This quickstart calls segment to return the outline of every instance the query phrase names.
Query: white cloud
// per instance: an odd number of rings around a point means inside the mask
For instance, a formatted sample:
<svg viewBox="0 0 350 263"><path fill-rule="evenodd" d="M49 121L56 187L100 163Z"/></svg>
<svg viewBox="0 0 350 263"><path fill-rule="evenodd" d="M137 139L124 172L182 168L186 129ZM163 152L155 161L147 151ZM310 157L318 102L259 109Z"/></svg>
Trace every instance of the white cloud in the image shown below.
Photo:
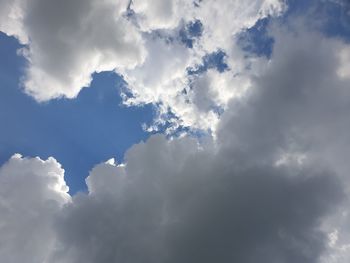
<svg viewBox="0 0 350 263"><path fill-rule="evenodd" d="M346 78L350 79L350 47L346 47L339 47L339 58L341 62L338 68L337 72L338 76L342 78Z"/></svg>
<svg viewBox="0 0 350 263"><path fill-rule="evenodd" d="M194 6L191 1L177 0L164 0L144 1L136 0L132 1L131 8L136 12L138 16L138 20L140 27L142 31L151 31L157 29L172 29L177 27L182 19L186 18L186 14L190 13Z"/></svg>
<svg viewBox="0 0 350 263"><path fill-rule="evenodd" d="M206 51L214 51L219 48L225 50L229 50L233 43L235 35L243 29L251 27L256 23L256 21L269 15L279 15L284 11L285 5L283 1L275 0L239 1L223 1L204 1L200 3L200 7L196 11L196 18L204 22L204 33L200 43Z"/></svg>
<svg viewBox="0 0 350 263"><path fill-rule="evenodd" d="M199 80L195 80L196 76L189 76L186 69L201 63L201 57L210 53L221 50L227 54L227 60L232 70L213 80L222 79L232 79L230 90L238 90L242 91L247 88L249 80L246 76L248 71L247 66L251 59L246 59L243 53L235 43L237 34L243 30L254 25L256 21L269 15L279 15L285 10L285 4L281 1L201 1L196 5L191 2L177 0L159 3L152 1L136 1L132 2L131 8L136 12L137 22L141 29L148 32L154 30L158 33L165 34L165 40L158 39L156 33L152 38L147 34L147 43L148 57L145 64L123 73L123 74L136 98L134 101L141 103L153 102L162 104L159 110L161 116L165 116L169 109L177 118L173 122L174 127L183 126L198 129L215 131L220 116L212 108L226 108L228 100L233 96L233 92L224 91L222 86L211 86L212 93L218 94L215 100L210 101L214 104L203 108L203 100L198 98L195 89L191 91L193 98L189 98L183 94L183 90L188 88L190 80L194 83L203 83L203 77L199 76ZM204 28L201 37L195 41L193 49L189 50L183 46L181 47L176 35L183 24L195 20L200 20ZM212 77L219 74L207 73ZM254 66L252 69L250 74L254 74ZM166 119L158 122L170 121ZM175 41L168 40L174 37Z"/></svg>
<svg viewBox="0 0 350 263"><path fill-rule="evenodd" d="M51 158L45 161L38 158L23 158L18 153L0 168L0 257L1 261L10 263L29 262L45 262L55 245L55 234L53 228L53 220L63 205L70 201L70 197L67 193L68 189L63 178L64 171L56 160Z"/></svg>
<svg viewBox="0 0 350 263"><path fill-rule="evenodd" d="M23 24L23 13L21 0L4 0L0 2L0 31L4 32L9 35L17 37L21 43L25 43L28 41L28 37L24 31Z"/></svg>
<svg viewBox="0 0 350 263"><path fill-rule="evenodd" d="M196 105L196 100L188 101L181 92L188 86L189 78L186 69L200 63L201 57L219 49L227 53L233 75L243 74L238 68L245 63L243 55L239 60L231 55L240 51L235 44L235 35L243 29L254 25L258 19L271 15L280 15L284 9L284 3L278 0L222 1L204 1L196 4L189 1L176 0L162 1L132 1L130 6L135 13L127 18L128 0L115 1L107 0L100 1L94 0L55 1L51 0L18 0L14 1L3 1L1 6L4 14L0 20L0 29L7 34L17 36L26 47L21 52L29 61L23 81L24 90L38 101L45 101L60 97L75 98L82 88L90 85L93 72L115 71L123 75L135 97L134 103L153 103L159 106L160 117L170 111L176 116L173 125L214 131L219 116L211 109L204 110L201 105ZM203 26L202 36L196 40L192 49L187 48L179 39L179 31L187 22L200 20Z"/></svg>
<svg viewBox="0 0 350 263"><path fill-rule="evenodd" d="M10 35L20 36L23 43L27 45L22 53L27 57L29 63L23 82L25 91L39 101L44 101L63 96L70 98L76 97L80 90L90 84L91 76L94 72L109 71L119 68L131 68L144 61L145 53L140 35L124 15L129 1L112 1L108 0L100 1L91 0L87 1L77 0L69 1L19 0L5 6L10 6L11 10L0 22L0 29ZM11 13L20 14L15 16Z"/></svg>

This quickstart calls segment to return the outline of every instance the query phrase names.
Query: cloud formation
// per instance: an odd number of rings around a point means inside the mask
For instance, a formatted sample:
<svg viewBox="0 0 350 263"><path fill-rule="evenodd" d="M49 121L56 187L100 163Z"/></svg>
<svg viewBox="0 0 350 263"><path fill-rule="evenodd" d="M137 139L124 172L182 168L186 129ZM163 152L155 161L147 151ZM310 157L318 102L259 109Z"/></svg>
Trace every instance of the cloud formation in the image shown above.
<svg viewBox="0 0 350 263"><path fill-rule="evenodd" d="M324 248L326 240L325 234L320 231L318 220L332 209L333 203L338 201L341 196L338 183L327 171L302 169L297 174L287 169L268 166L258 166L242 167L236 163L221 163L221 153L214 154L208 150L199 150L195 141L190 139L180 139L169 142L162 136L155 136L146 143L134 147L127 153L127 165L121 168L112 164L101 164L92 171L87 179L90 194L74 196L72 204L65 208L56 226L61 248L54 256L53 262L139 262L211 262L215 260L219 262L235 261L242 262L316 262Z"/></svg>
<svg viewBox="0 0 350 263"><path fill-rule="evenodd" d="M188 136L170 137L155 135L145 142L134 146L126 153L124 164L117 165L113 159L95 166L86 179L88 192L69 196L63 177L63 171L56 159L23 158L16 154L0 170L0 258L7 262L91 263L96 262L184 262L311 263L348 262L349 254L348 204L349 200L349 123L348 113L350 109L349 44L342 40L328 37L318 31L303 18L297 18L284 27L275 21L268 30L274 42L271 58L256 57L241 50L235 41L235 35L244 28L254 25L257 19L282 12L284 6L278 1L251 1L241 5L234 1L198 2L191 8L181 1L155 2L153 6L147 2L134 1L125 15L121 6L118 15L133 31L146 55L131 67L119 67L134 96L125 102L132 104L153 102L160 104L160 113L171 111L179 118L177 124L204 129L211 127L215 133L201 138L192 138ZM184 24L198 18L203 24L203 32L200 38L194 40L193 49L183 44L176 35ZM221 71L214 68L201 69L204 58L219 48L223 50L227 70ZM95 10L90 16L80 15L81 21L95 21ZM114 7L112 2L102 1L104 7ZM188 74L188 67L193 67L194 74ZM221 111L221 118L216 118L216 111ZM106 14L115 9L106 8ZM80 54L89 53L90 47Z"/></svg>
<svg viewBox="0 0 350 263"><path fill-rule="evenodd" d="M6 163L0 169L0 231L1 235L0 240L0 257L1 261L12 263L27 262L46 262L49 257L55 241L55 233L53 229L53 221L59 211L61 211L63 205L70 201L71 198L68 193L68 188L65 183L64 178L64 171L56 160L52 158L44 161L39 158L23 158L17 153Z"/></svg>
<svg viewBox="0 0 350 263"><path fill-rule="evenodd" d="M342 199L341 188L335 177L326 170L309 167L300 169L262 165L253 162L243 166L234 159L224 163L221 150L215 154L211 147L200 149L194 139L185 138L169 141L163 136L154 136L146 143L134 146L127 154L125 166L117 166L110 161L94 168L87 179L89 194L79 193L69 202L61 177L62 171L54 160L24 159L16 155L2 168L0 176L3 182L11 178L17 191L22 195L18 198L5 193L7 184L1 184L2 204L9 204L22 217L2 218L1 241L7 244L7 250L1 252L1 258L13 262L20 262L24 257L29 262L133 262L137 261L150 262L236 261L255 262L317 262L326 244L327 236L320 229L319 219L334 209L333 204ZM23 191L19 186L28 181L33 189ZM13 240L3 233L17 234ZM33 175L30 168L34 165L39 165ZM20 176L15 173L19 168L24 172ZM26 249L16 252L20 244ZM40 169L50 169L39 175ZM33 230L37 241L32 241ZM37 243L38 249L32 249ZM13 252L19 257L12 257Z"/></svg>
<svg viewBox="0 0 350 263"><path fill-rule="evenodd" d="M25 91L39 101L45 101L63 96L70 98L76 97L80 90L90 84L93 72L111 71L117 68L131 68L144 61L145 53L141 36L126 18L126 8L129 1L97 1L93 0L85 1L76 0L72 1L65 1L19 0L4 2L5 10L4 21L0 26L1 30L6 33L18 37L21 42L26 45L21 52L28 59L28 66L23 81Z"/></svg>
<svg viewBox="0 0 350 263"><path fill-rule="evenodd" d="M3 14L0 20L0 30L19 39L24 46L20 53L27 58L28 63L23 81L24 91L40 102L62 97L75 98L81 89L90 85L93 72L115 71L124 77L133 96L124 102L129 105L152 103L158 106L160 122L168 121L175 127L182 126L214 131L219 117L212 108L205 109L183 94L183 90L189 87L190 78L187 69L199 65L203 56L220 50L226 53L231 67L235 69L230 73L232 78L241 73L240 62L233 54L239 52L234 44L236 34L245 28L253 26L258 19L281 14L286 6L279 0L268 0L196 2L178 0L164 1L132 1L126 0L116 1L106 0L100 1L94 0L84 1L80 0L68 1L18 0L14 1L2 1L1 5ZM179 41L179 35L185 27L195 21L202 23L202 35L193 39L192 48ZM175 115L174 120L166 119L169 113Z"/></svg>

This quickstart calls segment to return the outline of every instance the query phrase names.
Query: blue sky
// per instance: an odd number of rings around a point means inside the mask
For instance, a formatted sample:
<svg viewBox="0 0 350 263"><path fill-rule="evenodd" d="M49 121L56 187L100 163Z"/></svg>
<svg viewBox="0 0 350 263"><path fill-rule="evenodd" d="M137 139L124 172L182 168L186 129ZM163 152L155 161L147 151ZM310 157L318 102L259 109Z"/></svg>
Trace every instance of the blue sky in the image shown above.
<svg viewBox="0 0 350 263"><path fill-rule="evenodd" d="M60 162L65 170L65 177L71 194L86 190L85 179L92 168L97 164L114 157L119 164L123 161L125 151L135 144L146 140L152 133L146 131L142 128L143 124L150 125L156 114L154 106L150 104L128 107L122 104L121 93L124 89L124 83L121 77L113 72L94 73L91 86L82 90L75 100L60 98L47 102L39 103L23 92L20 82L24 69L26 60L16 52L22 47L14 37L8 37L0 31L0 98L3 98L0 105L0 120L2 127L0 134L0 165L7 161L15 152L30 157L39 156L45 159L52 155ZM203 72L210 68L216 68L220 72L225 70L227 66L224 62L225 53L220 50L204 57L203 62L197 70ZM190 48L194 38L200 37L201 25L199 21L187 24L186 31L181 31L181 41ZM202 131L191 131L191 134L201 136ZM188 128L182 127L179 132L185 131L190 132ZM160 127L159 132L164 131L164 127Z"/></svg>
<svg viewBox="0 0 350 263"><path fill-rule="evenodd" d="M0 139L0 162L3 163L15 153L20 153L26 156L40 156L45 159L50 156L55 156L66 170L66 179L70 186L70 191L74 193L79 190L85 190L86 186L84 180L94 165L113 157L119 162L123 162L124 152L132 145L148 138L150 134L142 130L142 124L151 122L155 111L151 105L132 107L123 106L120 96L120 92L123 85L122 79L116 74L109 72L94 75L91 87L84 89L75 100L59 99L49 102L39 103L29 96L23 93L19 85L25 61L21 56L16 55L16 51L20 46L17 40L0 33L0 81L1 85L0 94L1 101L0 106L0 120L1 124Z"/></svg>

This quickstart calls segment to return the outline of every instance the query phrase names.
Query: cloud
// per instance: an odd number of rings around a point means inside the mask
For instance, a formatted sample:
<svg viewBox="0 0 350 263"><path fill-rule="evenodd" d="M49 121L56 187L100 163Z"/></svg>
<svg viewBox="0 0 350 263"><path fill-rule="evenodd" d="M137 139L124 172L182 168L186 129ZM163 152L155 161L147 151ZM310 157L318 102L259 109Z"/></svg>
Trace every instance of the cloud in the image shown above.
<svg viewBox="0 0 350 263"><path fill-rule="evenodd" d="M182 93L188 86L191 78L186 70L201 63L202 57L220 50L226 53L232 67L231 78L242 71L240 66L244 63L236 56L230 57L234 53L240 53L235 44L235 35L244 29L252 26L261 18L280 15L285 9L285 4L277 0L254 0L242 2L237 1L195 2L179 0L159 1L131 1L127 0L115 1L79 0L69 1L17 0L15 1L2 1L1 5L3 14L0 20L0 30L16 37L25 45L19 53L27 58L28 63L22 81L24 91L40 102L62 97L75 98L83 87L89 87L93 72L115 71L124 77L134 98L126 101L127 105L150 103L157 104L160 118L158 123L170 122L175 129L180 126L214 131L219 118L214 109L222 106L217 104L212 108L205 108L196 104L199 100L190 100ZM191 48L181 41L181 31L195 21L202 24L202 32L191 40ZM176 116L171 120L165 120L169 114Z"/></svg>
<svg viewBox="0 0 350 263"><path fill-rule="evenodd" d="M209 148L199 150L195 140L186 138L169 141L162 136L154 136L146 143L134 146L127 154L125 166L115 166L111 164L101 164L93 170L87 180L90 193L74 196L72 204L65 207L56 224L59 241L62 245L53 258L53 262L136 262L191 262L195 261L210 262L214 260L221 262L232 261L247 262L316 262L325 245L326 237L319 229L319 219L328 212L341 196L337 180L325 171L318 173L305 170L297 174L287 170L270 166L251 166L243 169L237 162L221 164L221 153L213 154Z"/></svg>
<svg viewBox="0 0 350 263"><path fill-rule="evenodd" d="M125 15L128 1L97 1L93 0L85 1L78 0L70 1L19 0L5 5L11 11L1 24L0 29L10 35L18 36L25 46L21 52L28 60L28 65L23 82L25 91L39 101L44 101L63 96L70 98L76 97L80 90L90 84L93 72L111 71L117 68L131 68L144 61L145 54L141 37L137 31L127 19Z"/></svg>
<svg viewBox="0 0 350 263"><path fill-rule="evenodd" d="M350 79L350 48L345 46L346 47L341 48L340 52L339 53L339 58L341 62L339 66L338 65L337 73L339 77L344 78Z"/></svg>
<svg viewBox="0 0 350 263"><path fill-rule="evenodd" d="M251 157L252 155L263 156L269 161L277 157L283 151L295 151L308 152L325 157L328 161L332 159L334 167L341 167L339 162L342 156L346 156L348 140L346 132L350 124L346 116L347 114L350 96L349 89L350 80L338 75L339 69L348 66L339 54L347 51L348 45L337 39L326 38L317 32L311 31L305 27L294 26L292 30L280 29L273 30L273 34L275 43L271 60L265 68L252 78L252 87L249 91L250 96L245 96L241 101L231 100L228 111L223 116L218 129L218 138L224 138L221 143L223 147L244 149L245 153ZM230 136L234 130L235 134Z"/></svg>
<svg viewBox="0 0 350 263"><path fill-rule="evenodd" d="M29 40L24 30L23 25L23 13L21 8L21 4L20 0L13 0L15 1L7 0L3 0L0 4L0 31L4 32L9 35L14 36L19 39L20 43L25 43Z"/></svg>
<svg viewBox="0 0 350 263"><path fill-rule="evenodd" d="M220 51L226 55L230 68L224 78L237 78L236 82L250 82L246 79L242 80L247 74L247 60L236 43L237 34L248 27L252 27L259 19L269 16L279 16L285 9L285 4L281 1L217 1L213 2L199 1L199 3L177 0L172 1L155 1L132 1L131 8L135 13L135 20L140 29L145 32L148 54L145 63L131 70L120 72L125 78L133 95L132 99L127 100L126 104L145 103L154 102L158 107L160 118L157 123L171 122L171 128L186 127L214 132L219 119L216 108L226 108L226 101L233 95L229 94L226 100L214 101L210 107L203 107L202 100L198 100L199 95L195 88L190 91L192 98L187 96L185 91L191 88L191 83L196 82L196 77L201 78L201 74L189 76L188 69L195 68L201 64L203 57ZM191 48L183 44L179 35L183 27L195 21L201 22L201 34L192 40ZM177 118L169 119L169 112ZM216 89L214 93L221 93L221 89ZM222 99L228 92L219 95Z"/></svg>
<svg viewBox="0 0 350 263"><path fill-rule="evenodd" d="M53 191L52 180L48 181L46 177L55 175L54 186L63 171L54 160L25 159L15 156L2 168L1 179L6 181L6 174L15 178L17 169L31 171L32 163L37 164L35 177L29 171L25 175L27 184L35 187L34 192L24 196L25 200L36 200L26 204L22 198L16 204L12 195L2 195L1 203L10 203L20 214L25 223L21 228L15 225L22 243L17 240L5 239L13 250L8 254L10 262L20 262L24 257L29 262L58 262L62 263L85 262L152 262L189 262L198 261L209 262L216 261L263 262L317 262L327 243L327 235L320 229L320 220L334 209L334 204L342 199L341 188L335 176L324 168L305 167L301 169L261 165L252 160L249 166L242 166L238 160L232 159L226 163L226 153L216 150L209 145L199 148L196 140L187 137L170 141L159 135L144 143L135 146L127 152L126 165L116 165L111 161L95 166L87 179L89 193L76 194L69 203L65 191ZM33 237L26 233L27 228L35 231L40 249L32 250ZM17 252L18 258L10 257L19 244L30 249ZM14 186L20 194L24 191L18 187L24 180L19 177ZM17 221L2 218L2 225L10 225ZM38 171L44 164L48 165L41 175ZM44 193L36 198L35 194L40 193L40 185ZM1 238L4 232L8 228L1 228ZM36 201L43 206L36 208ZM36 220L29 220L33 213ZM23 204L27 210L19 210ZM6 184L1 184L2 191Z"/></svg>
<svg viewBox="0 0 350 263"><path fill-rule="evenodd" d="M188 1L180 0L167 0L143 1L137 0L131 2L131 7L138 15L138 21L142 31L151 31L157 29L169 29L176 28L180 22L186 15L185 14L191 15L190 14L189 10L192 10L194 6L192 2Z"/></svg>
<svg viewBox="0 0 350 263"><path fill-rule="evenodd" d="M67 193L68 189L63 178L64 172L59 163L52 157L45 161L38 158L23 158L18 153L0 168L0 231L1 235L0 240L0 257L1 261L12 263L27 262L46 262L54 246L55 238L55 233L53 229L53 220L63 205L70 201L70 197Z"/></svg>
<svg viewBox="0 0 350 263"><path fill-rule="evenodd" d="M348 49L348 45L339 39L326 38L321 33L310 30L298 21L288 29L275 28L271 31L275 42L272 56L267 67L252 79L253 84L248 96L240 101L232 100L229 105L219 124L217 137L222 148L228 156L233 154L240 159L242 164L254 159L263 164L289 165L296 166L311 162L313 167L317 167L321 164L329 167L340 179L346 192L349 193L349 186L348 172L350 168L347 160L349 140L347 131L350 127L348 118L350 94L348 88L350 84L349 79L338 73L340 69L348 68L349 64L344 57ZM343 205L330 219L323 222L324 226L330 234L338 230L336 246L327 247L331 249L326 252L322 262L346 262L349 257L348 243L350 243L348 225L349 221L347 205Z"/></svg>

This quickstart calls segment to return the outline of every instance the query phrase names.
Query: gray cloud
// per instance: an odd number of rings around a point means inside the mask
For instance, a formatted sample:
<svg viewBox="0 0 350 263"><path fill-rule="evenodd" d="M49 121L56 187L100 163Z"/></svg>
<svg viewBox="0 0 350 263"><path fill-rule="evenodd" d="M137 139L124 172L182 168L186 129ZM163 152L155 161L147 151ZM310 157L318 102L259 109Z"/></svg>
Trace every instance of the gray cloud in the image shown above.
<svg viewBox="0 0 350 263"><path fill-rule="evenodd" d="M220 154L216 155L198 150L194 141L187 139L181 139L170 142L160 135L150 139L147 143L136 146L128 152L126 167L113 167L108 164L102 164L93 170L88 179L89 187L100 185L88 195L79 195L73 198L73 203L66 207L56 223L58 238L63 246L55 256L53 262L169 262L233 262L317 262L325 246L327 240L325 234L319 229L319 220L333 209L333 204L339 201L342 196L340 186L335 178L326 171L317 171L311 168L298 171L268 166L252 166L244 169L235 163L222 165ZM110 184L116 185L114 191L108 191Z"/></svg>
<svg viewBox="0 0 350 263"><path fill-rule="evenodd" d="M0 171L0 245L0 258L7 262L91 263L96 262L188 262L305 263L322 262L333 251L328 239L329 229L323 226L335 222L328 217L340 218L339 210L348 212L341 201L348 201L347 174L350 168L347 161L349 140L348 133L350 126L348 115L350 102L349 77L343 69L349 67L344 57L349 47L340 40L326 38L308 29L298 20L288 28L272 27L271 33L275 39L274 50L270 61L249 78L252 86L244 96L232 99L220 121L215 138L203 138L201 142L187 137L168 139L161 135L153 136L146 142L134 146L126 153L126 164L117 166L110 161L96 166L87 179L88 193L80 193L70 198L66 193L63 172L53 159L48 160L13 158ZM227 90L236 88L237 83L228 79L220 84ZM341 235L346 229L334 224L330 228L338 228ZM209 79L209 75L199 84L205 86ZM19 197L9 189L18 189ZM32 241L32 234L36 232L36 241ZM18 252L18 247L26 248Z"/></svg>
<svg viewBox="0 0 350 263"><path fill-rule="evenodd" d="M155 136L145 143L134 146L128 153L126 166L116 166L110 163L100 164L92 170L87 180L89 192L75 195L71 202L65 192L64 183L56 180L62 176L62 171L54 160L24 159L15 158L0 170L2 182L0 189L2 209L1 226L0 243L5 244L0 251L1 258L7 262L59 262L63 263L86 262L190 262L197 261L210 262L214 261L263 262L317 262L326 245L327 236L320 228L321 219L335 209L334 204L342 199L342 191L336 177L325 169L265 166L257 165L252 162L250 167L243 167L233 159L231 163L223 163L222 152L213 153L211 146L199 150L194 139L185 138L168 141L164 136ZM17 189L13 194L9 194L8 189ZM10 209L14 212L8 213L5 203Z"/></svg>
<svg viewBox="0 0 350 263"><path fill-rule="evenodd" d="M272 59L262 73L253 78L254 85L249 96L240 101L235 100L231 102L231 109L224 115L220 125L218 138L224 148L231 149L242 149L241 155L263 157L263 160L272 161L280 155L282 151L289 151L304 152L313 151L312 155L337 148L344 154L332 154L336 157L346 156L348 141L347 130L350 126L350 122L346 116L349 109L350 95L349 85L350 78L339 76L338 71L342 64L340 56L341 51L349 48L346 44L338 40L324 38L321 34L294 25L294 33L279 29L274 29L275 44Z"/></svg>

